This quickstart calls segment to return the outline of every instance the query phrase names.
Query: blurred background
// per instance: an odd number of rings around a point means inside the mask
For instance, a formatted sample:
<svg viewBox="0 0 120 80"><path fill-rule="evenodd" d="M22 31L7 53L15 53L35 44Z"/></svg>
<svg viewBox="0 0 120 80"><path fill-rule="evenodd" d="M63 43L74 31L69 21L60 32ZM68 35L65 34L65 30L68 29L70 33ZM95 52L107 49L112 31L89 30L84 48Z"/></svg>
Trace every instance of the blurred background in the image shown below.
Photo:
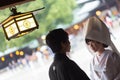
<svg viewBox="0 0 120 80"><path fill-rule="evenodd" d="M35 10L41 8L41 7L45 7L45 9L41 11L37 11L33 12L37 22L39 26L39 28L32 32L28 34L21 37L9 40L5 39L5 35L1 25L0 30L0 80L49 80L48 71L50 65L53 60L54 55L51 50L47 45L46 47L45 38L47 33L51 30L57 28L62 28L68 32L70 41L71 43L71 52L69 53L69 57L73 60L85 71L88 76L90 75L89 68L90 58L91 60L92 56L87 49L84 41L85 23L88 18L92 16L97 16L106 24L110 31L112 40L116 46L119 51L120 49L120 42L119 44L120 36L120 0L15 0L17 1L9 0L3 0L5 1L0 1L0 12L1 10L0 17L0 22L4 21L7 17L8 18L11 13L9 9L10 6L15 5L16 7L18 12L26 12Z"/></svg>

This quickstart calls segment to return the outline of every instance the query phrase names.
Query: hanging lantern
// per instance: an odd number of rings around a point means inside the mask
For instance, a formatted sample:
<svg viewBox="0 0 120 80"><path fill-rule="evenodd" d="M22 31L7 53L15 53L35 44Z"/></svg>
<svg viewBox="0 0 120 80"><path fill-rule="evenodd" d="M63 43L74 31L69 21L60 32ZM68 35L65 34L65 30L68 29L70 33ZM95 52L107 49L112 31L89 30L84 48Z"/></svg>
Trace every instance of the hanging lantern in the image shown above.
<svg viewBox="0 0 120 80"><path fill-rule="evenodd" d="M38 29L38 24L32 12L28 12L24 13L17 12L16 7L12 7L11 9L10 7L10 10L13 14L12 15L2 22L2 25L6 38L9 40L13 38L16 38L24 35L36 29Z"/></svg>

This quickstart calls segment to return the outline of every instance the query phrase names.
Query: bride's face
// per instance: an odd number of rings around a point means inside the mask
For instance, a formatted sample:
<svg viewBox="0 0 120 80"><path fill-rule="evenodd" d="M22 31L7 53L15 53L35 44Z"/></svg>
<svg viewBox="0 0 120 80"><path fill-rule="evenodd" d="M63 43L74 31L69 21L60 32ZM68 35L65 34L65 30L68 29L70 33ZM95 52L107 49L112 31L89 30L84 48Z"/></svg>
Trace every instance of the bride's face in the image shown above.
<svg viewBox="0 0 120 80"><path fill-rule="evenodd" d="M89 40L87 43L89 49L93 51L91 52L101 52L99 51L105 47L102 46L104 45L98 42L93 40Z"/></svg>

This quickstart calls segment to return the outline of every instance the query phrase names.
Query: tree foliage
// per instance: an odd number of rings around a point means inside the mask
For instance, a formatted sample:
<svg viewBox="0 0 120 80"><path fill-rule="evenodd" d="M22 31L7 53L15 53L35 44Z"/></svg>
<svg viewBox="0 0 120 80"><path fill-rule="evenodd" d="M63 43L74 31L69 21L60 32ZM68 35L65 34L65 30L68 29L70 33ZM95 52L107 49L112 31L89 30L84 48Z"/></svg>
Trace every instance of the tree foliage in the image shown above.
<svg viewBox="0 0 120 80"><path fill-rule="evenodd" d="M5 39L4 33L1 27L0 31L0 44L1 42L0 46L0 48L1 46L0 51L3 51L7 49L5 48L12 48L10 47L20 46L24 44L26 44L32 40L38 38L42 35L46 33L50 30L56 28L57 25L61 23L63 24L67 24L71 22L72 20L72 11L76 6L75 2L74 1L76 0L37 0L35 1L34 1L26 3L19 5L15 6L17 7L17 11L20 12L26 12L30 11L43 7L45 7L45 9L40 11L39 13L35 15L35 19L36 18L39 25L39 29L37 29L29 34L26 35L22 37L14 39L12 39L9 41ZM1 14L0 20L1 22L7 18L11 14L8 8L7 9L1 10L0 16Z"/></svg>

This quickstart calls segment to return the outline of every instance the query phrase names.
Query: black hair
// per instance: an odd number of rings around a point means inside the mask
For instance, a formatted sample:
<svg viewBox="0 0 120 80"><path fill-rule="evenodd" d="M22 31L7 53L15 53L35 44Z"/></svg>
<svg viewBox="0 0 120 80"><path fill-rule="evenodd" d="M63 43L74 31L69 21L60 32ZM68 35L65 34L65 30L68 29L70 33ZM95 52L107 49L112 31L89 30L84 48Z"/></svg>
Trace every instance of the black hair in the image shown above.
<svg viewBox="0 0 120 80"><path fill-rule="evenodd" d="M61 50L61 43L64 42L68 41L69 37L68 39L68 33L61 28L57 29L55 29L49 32L46 37L46 44L51 48L54 53L56 52L60 52Z"/></svg>
<svg viewBox="0 0 120 80"><path fill-rule="evenodd" d="M88 42L93 41L95 40L85 39L86 44L88 44ZM108 47L108 45L102 43L104 48ZM101 42L95 41L99 43Z"/></svg>

